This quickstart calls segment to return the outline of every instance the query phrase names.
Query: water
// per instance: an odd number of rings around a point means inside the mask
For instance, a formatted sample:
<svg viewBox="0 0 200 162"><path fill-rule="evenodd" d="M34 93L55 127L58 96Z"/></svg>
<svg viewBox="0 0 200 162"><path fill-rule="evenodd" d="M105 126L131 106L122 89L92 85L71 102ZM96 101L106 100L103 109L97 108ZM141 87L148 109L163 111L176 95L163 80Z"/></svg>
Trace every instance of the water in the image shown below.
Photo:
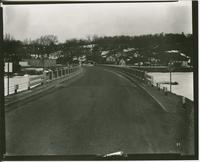
<svg viewBox="0 0 200 162"><path fill-rule="evenodd" d="M173 72L172 75L172 82L178 82L178 85L172 85L172 92L176 94L184 96L192 100L192 101L194 100L193 95L193 72ZM151 72L153 73L147 73L151 75L152 75L155 83L160 82L166 81L170 81L170 74L168 73L160 73L154 72L156 73ZM170 89L170 85L168 84L161 84L162 88L163 86L167 87L168 91Z"/></svg>

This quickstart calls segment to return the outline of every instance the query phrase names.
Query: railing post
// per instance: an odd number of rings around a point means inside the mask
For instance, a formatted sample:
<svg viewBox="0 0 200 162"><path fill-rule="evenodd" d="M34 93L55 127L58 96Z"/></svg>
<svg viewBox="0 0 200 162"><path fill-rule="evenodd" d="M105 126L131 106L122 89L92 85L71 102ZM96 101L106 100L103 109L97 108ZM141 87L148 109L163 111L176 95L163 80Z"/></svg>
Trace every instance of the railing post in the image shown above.
<svg viewBox="0 0 200 162"><path fill-rule="evenodd" d="M158 90L160 90L160 84L158 83L156 83Z"/></svg>
<svg viewBox="0 0 200 162"><path fill-rule="evenodd" d="M53 74L53 80L56 78L55 71L54 69Z"/></svg>
<svg viewBox="0 0 200 162"><path fill-rule="evenodd" d="M28 90L32 89L31 88L30 83L30 78L28 76Z"/></svg>
<svg viewBox="0 0 200 162"><path fill-rule="evenodd" d="M63 77L65 77L65 69L62 70L63 74Z"/></svg>
<svg viewBox="0 0 200 162"><path fill-rule="evenodd" d="M186 99L183 95L182 97L182 104L183 108L186 108Z"/></svg>
<svg viewBox="0 0 200 162"><path fill-rule="evenodd" d="M56 70L57 75L56 76L57 79L59 76L59 70Z"/></svg>
<svg viewBox="0 0 200 162"><path fill-rule="evenodd" d="M14 93L17 94L17 89L18 91L19 86L17 83L14 87Z"/></svg>
<svg viewBox="0 0 200 162"><path fill-rule="evenodd" d="M42 84L45 84L46 82L46 74L47 74L44 70L42 78L43 80L42 79Z"/></svg>
<svg viewBox="0 0 200 162"><path fill-rule="evenodd" d="M55 79L54 78L53 71L51 71L51 80Z"/></svg>

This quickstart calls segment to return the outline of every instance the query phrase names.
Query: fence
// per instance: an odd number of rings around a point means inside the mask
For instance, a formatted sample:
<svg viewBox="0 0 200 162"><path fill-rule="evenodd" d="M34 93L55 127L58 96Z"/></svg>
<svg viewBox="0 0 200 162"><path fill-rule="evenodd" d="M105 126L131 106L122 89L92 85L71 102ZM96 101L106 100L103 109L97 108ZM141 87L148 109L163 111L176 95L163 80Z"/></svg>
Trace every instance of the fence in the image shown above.
<svg viewBox="0 0 200 162"><path fill-rule="evenodd" d="M6 96L9 94L15 94L19 92L32 89L35 87L45 84L47 84L54 81L59 79L72 77L76 75L80 72L81 68L80 66L76 66L74 67L65 67L58 69L46 71L41 75L35 76L29 76L25 77L19 81L13 80L12 82L10 81L9 89L9 93L8 94L7 87L6 88L5 86L4 95ZM6 82L6 80L4 85L8 86L7 85Z"/></svg>

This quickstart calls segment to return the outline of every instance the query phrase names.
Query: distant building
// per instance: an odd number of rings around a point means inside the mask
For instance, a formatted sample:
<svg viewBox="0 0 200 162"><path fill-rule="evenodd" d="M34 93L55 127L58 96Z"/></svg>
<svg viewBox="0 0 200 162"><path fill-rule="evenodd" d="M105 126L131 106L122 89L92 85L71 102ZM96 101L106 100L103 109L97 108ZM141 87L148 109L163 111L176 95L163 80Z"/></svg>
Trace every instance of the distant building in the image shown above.
<svg viewBox="0 0 200 162"><path fill-rule="evenodd" d="M107 57L107 56L109 53L109 51L103 51L102 50L101 55L103 58Z"/></svg>
<svg viewBox="0 0 200 162"><path fill-rule="evenodd" d="M116 57L118 58L122 56L122 53L118 52L115 54L115 58Z"/></svg>
<svg viewBox="0 0 200 162"><path fill-rule="evenodd" d="M79 62L85 62L86 60L86 55L85 55L78 57Z"/></svg>
<svg viewBox="0 0 200 162"><path fill-rule="evenodd" d="M126 48L128 49L123 49L123 52L128 52L137 50L134 48Z"/></svg>
<svg viewBox="0 0 200 162"><path fill-rule="evenodd" d="M126 62L123 58L119 61L119 65L124 66L126 66Z"/></svg>
<svg viewBox="0 0 200 162"><path fill-rule="evenodd" d="M49 67L56 66L56 59L43 59L45 60L39 59L24 59L23 62L27 62L29 66L30 65L32 67Z"/></svg>
<svg viewBox="0 0 200 162"><path fill-rule="evenodd" d="M30 64L29 66L28 61L19 61L19 65L22 67L30 67Z"/></svg>
<svg viewBox="0 0 200 162"><path fill-rule="evenodd" d="M186 61L182 60L183 61L173 61L174 65L177 66L185 67L189 67L189 64L187 63L189 63L187 59Z"/></svg>
<svg viewBox="0 0 200 162"><path fill-rule="evenodd" d="M84 45L81 47L91 49L96 45L94 44L90 44L88 45Z"/></svg>
<svg viewBox="0 0 200 162"><path fill-rule="evenodd" d="M132 55L137 58L138 57L141 55L137 52L136 52Z"/></svg>
<svg viewBox="0 0 200 162"><path fill-rule="evenodd" d="M50 53L48 58L51 59L57 59L62 56L62 51L55 51L57 52Z"/></svg>
<svg viewBox="0 0 200 162"><path fill-rule="evenodd" d="M116 58L112 56L108 56L106 59L106 62L111 63L115 63L116 62Z"/></svg>
<svg viewBox="0 0 200 162"><path fill-rule="evenodd" d="M190 60L190 57L185 54L180 52L177 50L169 50L171 51L166 51L166 52L168 55L169 60L171 59L175 66L183 67L187 67L189 66L188 64Z"/></svg>

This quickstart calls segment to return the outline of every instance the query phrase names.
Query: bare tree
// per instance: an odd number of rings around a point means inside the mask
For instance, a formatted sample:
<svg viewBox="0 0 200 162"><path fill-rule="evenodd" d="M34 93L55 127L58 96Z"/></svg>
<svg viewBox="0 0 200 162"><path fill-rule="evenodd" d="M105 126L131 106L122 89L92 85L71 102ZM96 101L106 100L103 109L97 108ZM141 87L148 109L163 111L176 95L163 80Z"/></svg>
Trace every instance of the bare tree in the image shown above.
<svg viewBox="0 0 200 162"><path fill-rule="evenodd" d="M53 35L44 35L46 36L42 36L34 41L34 44L37 46L39 54L40 54L43 58L45 54L47 54L48 58L50 53L55 51L56 50L55 47L58 41L58 40L57 36Z"/></svg>

